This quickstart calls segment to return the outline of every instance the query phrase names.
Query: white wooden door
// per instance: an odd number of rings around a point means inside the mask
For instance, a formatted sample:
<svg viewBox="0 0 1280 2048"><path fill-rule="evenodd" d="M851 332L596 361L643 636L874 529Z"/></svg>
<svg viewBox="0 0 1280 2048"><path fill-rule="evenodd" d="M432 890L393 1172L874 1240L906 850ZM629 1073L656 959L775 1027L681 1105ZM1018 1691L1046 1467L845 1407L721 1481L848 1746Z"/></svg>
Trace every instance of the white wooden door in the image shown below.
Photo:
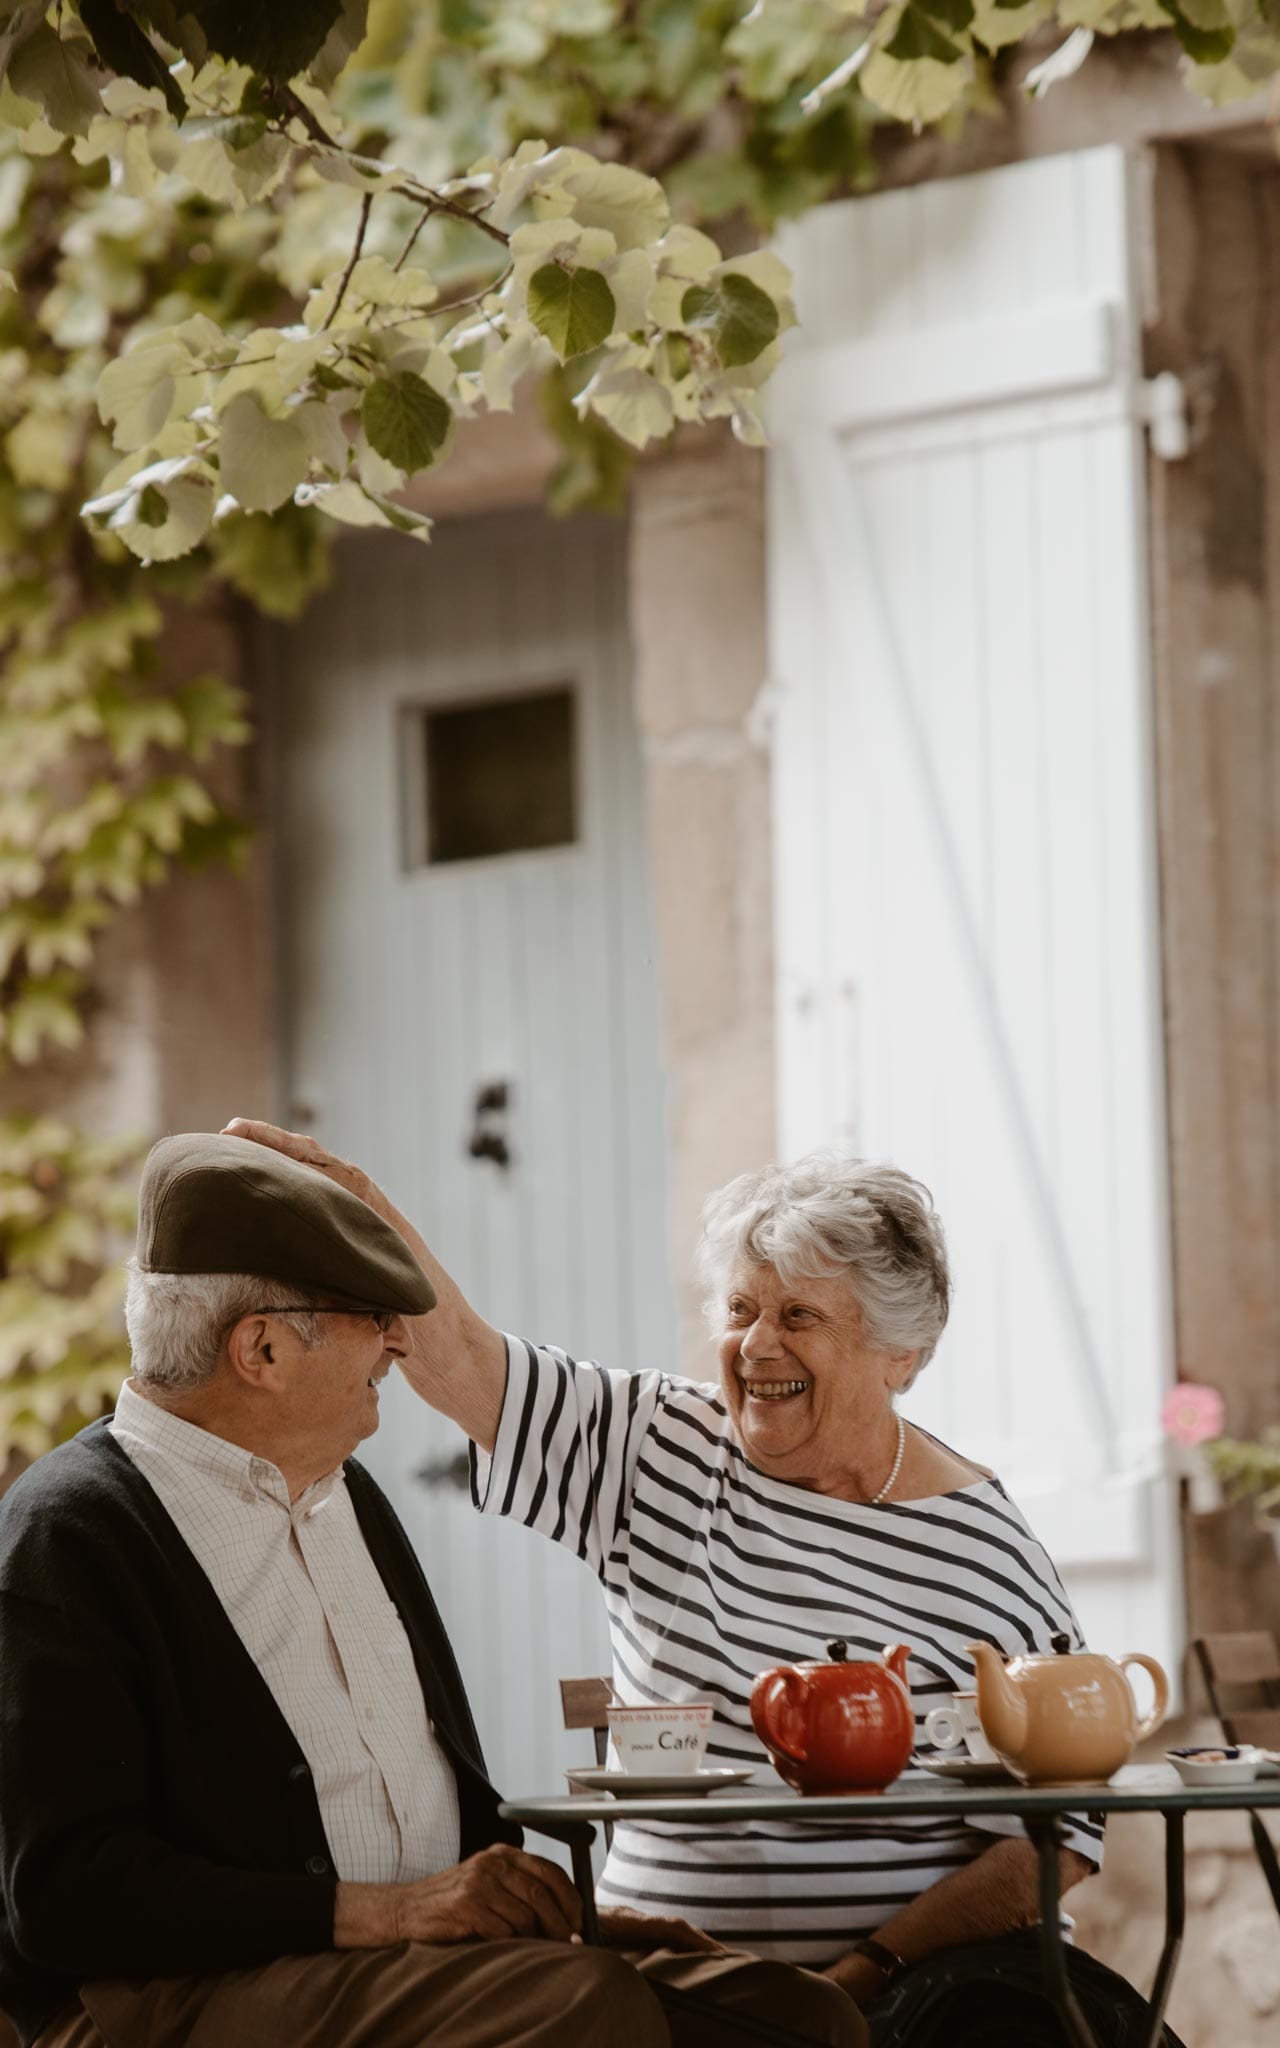
<svg viewBox="0 0 1280 2048"><path fill-rule="evenodd" d="M795 267L802 332L775 389L769 463L769 568L775 726L780 1124L789 1154L834 1140L897 1161L932 1187L947 1226L957 1279L953 1319L938 1356L910 1396L909 1413L1000 1473L1057 1559L1097 1647L1151 1649L1175 1673L1183 1635L1174 1503L1160 1474L1159 1403L1173 1372L1168 1252L1137 293L1143 234L1143 174L1119 149L1101 149L828 207L786 238L781 251Z"/></svg>
<svg viewBox="0 0 1280 2048"><path fill-rule="evenodd" d="M428 550L384 535L340 547L334 584L293 631L272 633L266 653L273 715L284 1099L301 1125L371 1170L415 1220L477 1306L500 1327L632 1370L674 1359L675 1317L664 1222L664 1114L657 996L646 889L640 760L631 717L625 621L625 531L616 521L554 523L532 512L441 524ZM585 1568L526 1531L477 1516L461 1487L463 1439L391 1377L383 1391L383 1424L364 1454L414 1538L460 1659L495 1782L513 1791L556 1790L563 1764L590 1761L589 1737L562 1733L557 1680L609 1669L600 1588ZM422 778L425 715L568 689L572 696L576 823L571 844L429 862ZM501 1124L511 1164L469 1155L478 1092L504 1082L511 1106Z"/></svg>

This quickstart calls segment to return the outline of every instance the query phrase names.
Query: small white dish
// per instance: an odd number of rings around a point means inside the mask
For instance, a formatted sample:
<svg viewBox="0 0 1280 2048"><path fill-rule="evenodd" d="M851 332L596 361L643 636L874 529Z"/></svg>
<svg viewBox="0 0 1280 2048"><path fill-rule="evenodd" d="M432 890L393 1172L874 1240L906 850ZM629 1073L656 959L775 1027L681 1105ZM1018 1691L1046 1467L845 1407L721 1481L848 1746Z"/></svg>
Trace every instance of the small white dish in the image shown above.
<svg viewBox="0 0 1280 2048"><path fill-rule="evenodd" d="M1001 1762L974 1758L967 1755L943 1755L932 1757L917 1757L913 1760L924 1769L939 1776L970 1784L1018 1782Z"/></svg>
<svg viewBox="0 0 1280 2048"><path fill-rule="evenodd" d="M1164 1755L1177 1771L1184 1784L1190 1787L1230 1786L1254 1781L1266 1759L1265 1753L1255 1747L1222 1745L1216 1747L1200 1746L1167 1750Z"/></svg>
<svg viewBox="0 0 1280 2048"><path fill-rule="evenodd" d="M641 1773L593 1767L567 1770L565 1774L571 1786L587 1791L609 1793L621 1799L658 1796L675 1797L701 1797L723 1787L744 1784L755 1777L754 1768L713 1767L678 1773Z"/></svg>

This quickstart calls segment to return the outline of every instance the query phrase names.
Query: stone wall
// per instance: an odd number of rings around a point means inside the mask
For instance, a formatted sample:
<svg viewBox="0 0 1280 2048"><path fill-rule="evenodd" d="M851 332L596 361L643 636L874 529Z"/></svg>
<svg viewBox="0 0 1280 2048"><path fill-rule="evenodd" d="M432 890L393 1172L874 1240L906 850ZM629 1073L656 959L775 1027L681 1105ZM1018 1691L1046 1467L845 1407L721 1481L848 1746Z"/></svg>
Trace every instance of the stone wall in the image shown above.
<svg viewBox="0 0 1280 2048"><path fill-rule="evenodd" d="M702 1201L729 1177L774 1156L772 901L769 765L761 712L765 670L763 459L719 434L692 436L677 452L641 466L632 493L630 597L636 708L647 781L649 858L659 943L670 1134L668 1189L673 1268L679 1290L683 1368L706 1373L707 1335L690 1267Z"/></svg>
<svg viewBox="0 0 1280 2048"><path fill-rule="evenodd" d="M151 1136L186 1128L215 1127L248 1104L275 1106L270 984L269 896L262 838L250 851L243 876L216 866L196 875L180 871L117 918L99 948L86 1044L72 1052L45 1058L33 1071L7 1068L0 1080L0 1113L51 1113L103 1134ZM239 646L229 611L220 603L171 618L161 649L166 683L214 671L230 681L243 680ZM217 794L256 823L261 823L258 756L251 750L225 751L214 770Z"/></svg>

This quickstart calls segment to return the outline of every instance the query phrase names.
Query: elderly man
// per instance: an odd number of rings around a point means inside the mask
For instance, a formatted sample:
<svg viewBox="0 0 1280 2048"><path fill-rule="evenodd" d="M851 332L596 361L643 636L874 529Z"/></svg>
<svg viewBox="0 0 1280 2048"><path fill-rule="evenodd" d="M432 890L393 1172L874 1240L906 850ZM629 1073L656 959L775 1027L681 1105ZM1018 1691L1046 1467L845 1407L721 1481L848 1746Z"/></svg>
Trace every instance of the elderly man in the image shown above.
<svg viewBox="0 0 1280 2048"><path fill-rule="evenodd" d="M0 1999L26 2048L212 2048L265 2041L291 2048L661 2047L686 2038L705 2048L742 2039L733 2015L782 2016L824 2042L853 2045L864 2037L853 2004L820 1979L722 1950L676 1922L648 1933L668 1946L635 1959L575 1942L580 1907L567 1878L501 1822L451 1649L414 1554L387 1501L350 1453L377 1427L378 1383L408 1347L406 1319L433 1307L432 1287L397 1231L349 1191L238 1137L191 1135L164 1140L148 1158L126 1308L135 1368L110 1424L97 1424L32 1467L0 1503ZM669 2018L655 1987L685 1988L716 2002L712 2023Z"/></svg>

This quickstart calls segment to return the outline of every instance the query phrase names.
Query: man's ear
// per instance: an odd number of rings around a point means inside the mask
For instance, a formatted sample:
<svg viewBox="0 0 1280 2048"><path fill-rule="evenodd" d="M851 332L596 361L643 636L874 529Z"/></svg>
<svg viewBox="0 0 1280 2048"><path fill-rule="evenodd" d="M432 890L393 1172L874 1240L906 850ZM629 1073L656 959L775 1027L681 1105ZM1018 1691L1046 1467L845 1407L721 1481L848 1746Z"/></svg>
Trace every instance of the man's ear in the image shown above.
<svg viewBox="0 0 1280 2048"><path fill-rule="evenodd" d="M232 1371L242 1384L260 1391L273 1392L281 1390L285 1383L278 1339L273 1335L274 1323L260 1315L246 1315L234 1325L227 1339L227 1355Z"/></svg>

